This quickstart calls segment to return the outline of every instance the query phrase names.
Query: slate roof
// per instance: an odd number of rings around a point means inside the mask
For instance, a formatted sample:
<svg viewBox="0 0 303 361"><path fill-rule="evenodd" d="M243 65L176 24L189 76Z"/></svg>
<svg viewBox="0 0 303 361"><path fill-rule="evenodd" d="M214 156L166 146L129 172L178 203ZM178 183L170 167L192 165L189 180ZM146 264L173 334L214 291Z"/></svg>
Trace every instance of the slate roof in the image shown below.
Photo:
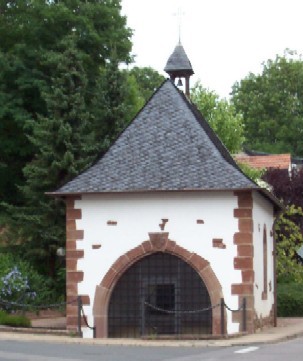
<svg viewBox="0 0 303 361"><path fill-rule="evenodd" d="M164 71L165 71L170 74L172 72L180 71L184 71L188 74L190 75L194 74L192 66L189 60L181 43L178 43L173 52L170 56L164 69Z"/></svg>
<svg viewBox="0 0 303 361"><path fill-rule="evenodd" d="M197 109L170 80L166 80L156 92L145 106L104 155L90 168L52 194L62 195L66 194L112 192L161 191L258 189L257 185L245 176L239 169L233 159Z"/></svg>

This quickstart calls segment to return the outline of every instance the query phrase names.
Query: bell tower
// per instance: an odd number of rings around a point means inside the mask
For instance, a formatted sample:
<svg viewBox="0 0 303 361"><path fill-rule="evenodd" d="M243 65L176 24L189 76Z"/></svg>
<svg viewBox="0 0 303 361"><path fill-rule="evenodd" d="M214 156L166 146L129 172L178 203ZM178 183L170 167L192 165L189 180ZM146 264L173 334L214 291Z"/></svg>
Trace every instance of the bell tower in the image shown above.
<svg viewBox="0 0 303 361"><path fill-rule="evenodd" d="M171 80L175 83L176 78L179 78L178 85L182 85L182 77L185 81L185 94L189 99L190 93L190 76L194 74L192 67L190 62L180 41L180 39L173 52L170 56L165 66L164 71L169 75Z"/></svg>

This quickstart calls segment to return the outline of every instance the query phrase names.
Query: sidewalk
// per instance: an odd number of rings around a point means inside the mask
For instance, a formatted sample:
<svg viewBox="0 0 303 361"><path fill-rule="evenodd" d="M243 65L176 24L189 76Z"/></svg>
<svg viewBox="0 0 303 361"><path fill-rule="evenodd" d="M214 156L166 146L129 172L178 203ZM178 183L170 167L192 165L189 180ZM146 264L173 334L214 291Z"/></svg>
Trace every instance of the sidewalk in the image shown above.
<svg viewBox="0 0 303 361"><path fill-rule="evenodd" d="M257 333L248 335L217 340L152 340L130 339L84 339L76 337L70 337L65 329L57 330L53 328L47 328L43 329L43 334L34 333L35 329L10 329L9 333L7 328L1 326L0 333L0 340L40 341L54 343L69 343L103 345L147 346L163 346L176 347L180 346L197 347L224 347L237 345L241 346L245 345L275 343L298 337L303 335L303 318L278 318L278 327L265 329ZM57 319L41 319L33 321L33 327L57 327L59 326L65 328L65 318L62 317ZM60 335L56 334L57 331Z"/></svg>

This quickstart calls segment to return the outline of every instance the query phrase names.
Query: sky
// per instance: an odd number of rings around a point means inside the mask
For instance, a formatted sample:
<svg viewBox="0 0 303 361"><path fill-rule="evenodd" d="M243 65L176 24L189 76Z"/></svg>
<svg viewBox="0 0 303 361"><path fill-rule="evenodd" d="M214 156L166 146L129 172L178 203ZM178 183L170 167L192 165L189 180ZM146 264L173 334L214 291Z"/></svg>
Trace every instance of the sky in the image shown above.
<svg viewBox="0 0 303 361"><path fill-rule="evenodd" d="M244 78L251 72L255 74L262 72L262 64L269 59L275 59L277 54L283 55L285 49L295 50L299 53L303 53L303 0L122 0L122 14L127 16L127 24L134 31L132 39L135 58L135 65L142 67L148 66L167 76L163 69L179 40L179 27L181 42L196 74L191 79L191 86L199 79L204 87L214 91L222 98L228 98L234 83Z"/></svg>

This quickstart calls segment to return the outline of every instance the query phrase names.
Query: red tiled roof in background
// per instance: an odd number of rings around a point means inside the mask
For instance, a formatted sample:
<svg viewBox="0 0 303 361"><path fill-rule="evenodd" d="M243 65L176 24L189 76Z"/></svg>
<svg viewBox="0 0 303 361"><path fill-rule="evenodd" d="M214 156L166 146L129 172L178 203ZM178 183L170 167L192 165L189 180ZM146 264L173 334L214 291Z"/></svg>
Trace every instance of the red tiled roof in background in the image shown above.
<svg viewBox="0 0 303 361"><path fill-rule="evenodd" d="M235 156L235 159L237 162L246 164L252 167L253 168L262 169L267 168L265 169L273 168L286 169L286 170L290 169L291 165L291 155L289 154L270 155L254 156L244 155L240 154Z"/></svg>

